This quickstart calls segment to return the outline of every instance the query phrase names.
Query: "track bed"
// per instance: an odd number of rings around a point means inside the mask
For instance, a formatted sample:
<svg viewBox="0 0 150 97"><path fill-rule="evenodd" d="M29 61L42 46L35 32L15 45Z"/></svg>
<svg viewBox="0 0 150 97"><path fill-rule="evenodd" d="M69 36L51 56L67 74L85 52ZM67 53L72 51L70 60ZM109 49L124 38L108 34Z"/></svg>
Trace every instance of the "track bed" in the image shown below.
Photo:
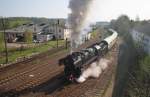
<svg viewBox="0 0 150 97"><path fill-rule="evenodd" d="M55 77L63 72L63 66L58 66L58 59L59 59L67 55L68 53L68 51L66 50L62 51L59 51L51 56L45 53L45 56L43 55L35 59L31 59L26 61L20 62L16 64L13 66L9 66L5 68L0 69L0 96L9 95L20 95L20 91L22 94L22 92L27 91L33 88L34 87L39 85L47 81L55 79ZM79 49L86 47L94 43L99 40L97 40L96 39L88 42L81 46L80 47Z"/></svg>
<svg viewBox="0 0 150 97"><path fill-rule="evenodd" d="M59 74L56 76L51 80L37 87L34 87L31 91L26 94L25 94L20 97L102 97L111 80L112 80L112 75L113 77L116 68L118 52L118 45L114 45L116 46L110 51L109 52L104 58L111 60L111 62L106 70L104 71L103 72L98 79L90 78L85 82L81 84L73 83L66 83L63 79L63 74Z"/></svg>

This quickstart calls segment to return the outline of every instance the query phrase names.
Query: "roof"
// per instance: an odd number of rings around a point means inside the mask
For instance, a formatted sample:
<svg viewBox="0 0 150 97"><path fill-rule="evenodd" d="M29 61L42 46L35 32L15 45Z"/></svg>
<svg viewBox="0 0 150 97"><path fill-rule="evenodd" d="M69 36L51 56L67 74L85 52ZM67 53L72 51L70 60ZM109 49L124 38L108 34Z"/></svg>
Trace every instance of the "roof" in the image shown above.
<svg viewBox="0 0 150 97"><path fill-rule="evenodd" d="M135 30L139 32L141 32L148 35L149 37L150 35L150 23L146 23L146 24L136 26L134 29Z"/></svg>
<svg viewBox="0 0 150 97"><path fill-rule="evenodd" d="M46 33L42 32L44 33L40 33L40 35L55 35L52 33Z"/></svg>
<svg viewBox="0 0 150 97"><path fill-rule="evenodd" d="M54 26L58 25L56 26L59 27L66 29L67 28L65 24L65 20L63 20L63 19L59 21L59 24L55 24L58 22L56 21L58 20L54 19L49 20L52 22L48 23L44 23L46 22L36 24L32 23L26 24L21 24L23 25L16 27L18 28L7 29L6 32L11 33L23 33L27 30L32 31L30 32L38 33L44 31L44 29L49 29L49 27Z"/></svg>

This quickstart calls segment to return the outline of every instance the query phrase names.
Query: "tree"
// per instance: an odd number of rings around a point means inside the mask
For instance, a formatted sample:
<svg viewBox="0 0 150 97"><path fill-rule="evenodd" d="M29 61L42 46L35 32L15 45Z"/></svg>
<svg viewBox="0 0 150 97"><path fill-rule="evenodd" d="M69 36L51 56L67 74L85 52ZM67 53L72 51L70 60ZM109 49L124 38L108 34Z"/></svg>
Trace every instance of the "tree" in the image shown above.
<svg viewBox="0 0 150 97"><path fill-rule="evenodd" d="M32 43L33 39L33 32L29 30L26 30L24 34L24 41L27 43Z"/></svg>
<svg viewBox="0 0 150 97"><path fill-rule="evenodd" d="M15 28L19 26L20 24L17 22L15 22L12 27Z"/></svg>
<svg viewBox="0 0 150 97"><path fill-rule="evenodd" d="M5 30L7 29L9 22L8 24L8 19L4 18L1 18L1 22L3 30L2 37L2 38L4 41L5 50L6 58L6 63L8 63L8 54L7 43L6 34Z"/></svg>
<svg viewBox="0 0 150 97"><path fill-rule="evenodd" d="M119 16L117 20L112 20L110 26L114 29L119 33L119 37L120 35L126 42L129 41L127 42L132 41L132 38L130 34L130 30L132 29L133 24L131 20L130 20L128 16L124 15L120 15L122 16Z"/></svg>
<svg viewBox="0 0 150 97"><path fill-rule="evenodd" d="M117 20L115 22L111 21L115 24L112 25L116 28L114 29L118 31L118 33L123 34L127 33L128 31L129 33L130 27L130 21L129 17L125 15L120 15L122 16L119 16Z"/></svg>
<svg viewBox="0 0 150 97"><path fill-rule="evenodd" d="M4 33L0 32L0 52L4 51Z"/></svg>
<svg viewBox="0 0 150 97"><path fill-rule="evenodd" d="M2 19L3 19L0 15L0 30L3 30L3 26Z"/></svg>

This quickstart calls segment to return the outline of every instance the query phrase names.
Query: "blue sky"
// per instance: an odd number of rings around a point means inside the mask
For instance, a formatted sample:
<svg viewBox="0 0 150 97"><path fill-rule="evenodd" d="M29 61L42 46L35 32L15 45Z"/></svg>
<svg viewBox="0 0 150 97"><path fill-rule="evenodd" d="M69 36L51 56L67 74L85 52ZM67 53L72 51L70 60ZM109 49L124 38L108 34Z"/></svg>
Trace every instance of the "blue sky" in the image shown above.
<svg viewBox="0 0 150 97"><path fill-rule="evenodd" d="M57 18L67 18L67 17L69 10L68 8L69 0L0 0L0 16L4 16L9 17L9 16L13 17L15 16L32 17L38 17ZM150 8L149 3L150 5L150 0L92 0L96 2L94 3L91 9L91 12L89 16L89 19L95 21L109 21L112 19L116 19L119 15L124 14L128 15L130 18L135 19L138 15L142 20L145 19L150 19Z"/></svg>
<svg viewBox="0 0 150 97"><path fill-rule="evenodd" d="M60 17L65 18L67 17L68 9L67 7L69 2L67 1L69 0L0 0L0 15L5 16L26 16L33 17L31 16L36 17L47 17L51 18L53 17L58 18Z"/></svg>

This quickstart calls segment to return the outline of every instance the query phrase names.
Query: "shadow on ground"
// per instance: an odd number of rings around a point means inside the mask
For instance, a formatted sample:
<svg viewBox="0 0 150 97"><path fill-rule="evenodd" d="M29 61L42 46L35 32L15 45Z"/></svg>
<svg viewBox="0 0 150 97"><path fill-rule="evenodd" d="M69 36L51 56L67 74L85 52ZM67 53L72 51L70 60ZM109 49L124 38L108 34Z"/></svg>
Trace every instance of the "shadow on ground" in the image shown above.
<svg viewBox="0 0 150 97"><path fill-rule="evenodd" d="M65 81L65 76L64 78L63 72L55 76L46 82L39 85L31 89L30 90L30 91L35 93L38 92L44 92L46 94L50 94L57 90L59 90L63 89L63 87L70 84L70 83Z"/></svg>
<svg viewBox="0 0 150 97"><path fill-rule="evenodd" d="M32 88L28 88L19 92L12 90L9 91L5 93L0 93L0 97L19 97L21 95L27 94L32 92L33 93L41 93L50 94L57 90L58 90L58 91L63 89L63 87L68 85L71 83L67 82L66 82L63 72L61 72L61 73L53 77L47 81L39 85Z"/></svg>

